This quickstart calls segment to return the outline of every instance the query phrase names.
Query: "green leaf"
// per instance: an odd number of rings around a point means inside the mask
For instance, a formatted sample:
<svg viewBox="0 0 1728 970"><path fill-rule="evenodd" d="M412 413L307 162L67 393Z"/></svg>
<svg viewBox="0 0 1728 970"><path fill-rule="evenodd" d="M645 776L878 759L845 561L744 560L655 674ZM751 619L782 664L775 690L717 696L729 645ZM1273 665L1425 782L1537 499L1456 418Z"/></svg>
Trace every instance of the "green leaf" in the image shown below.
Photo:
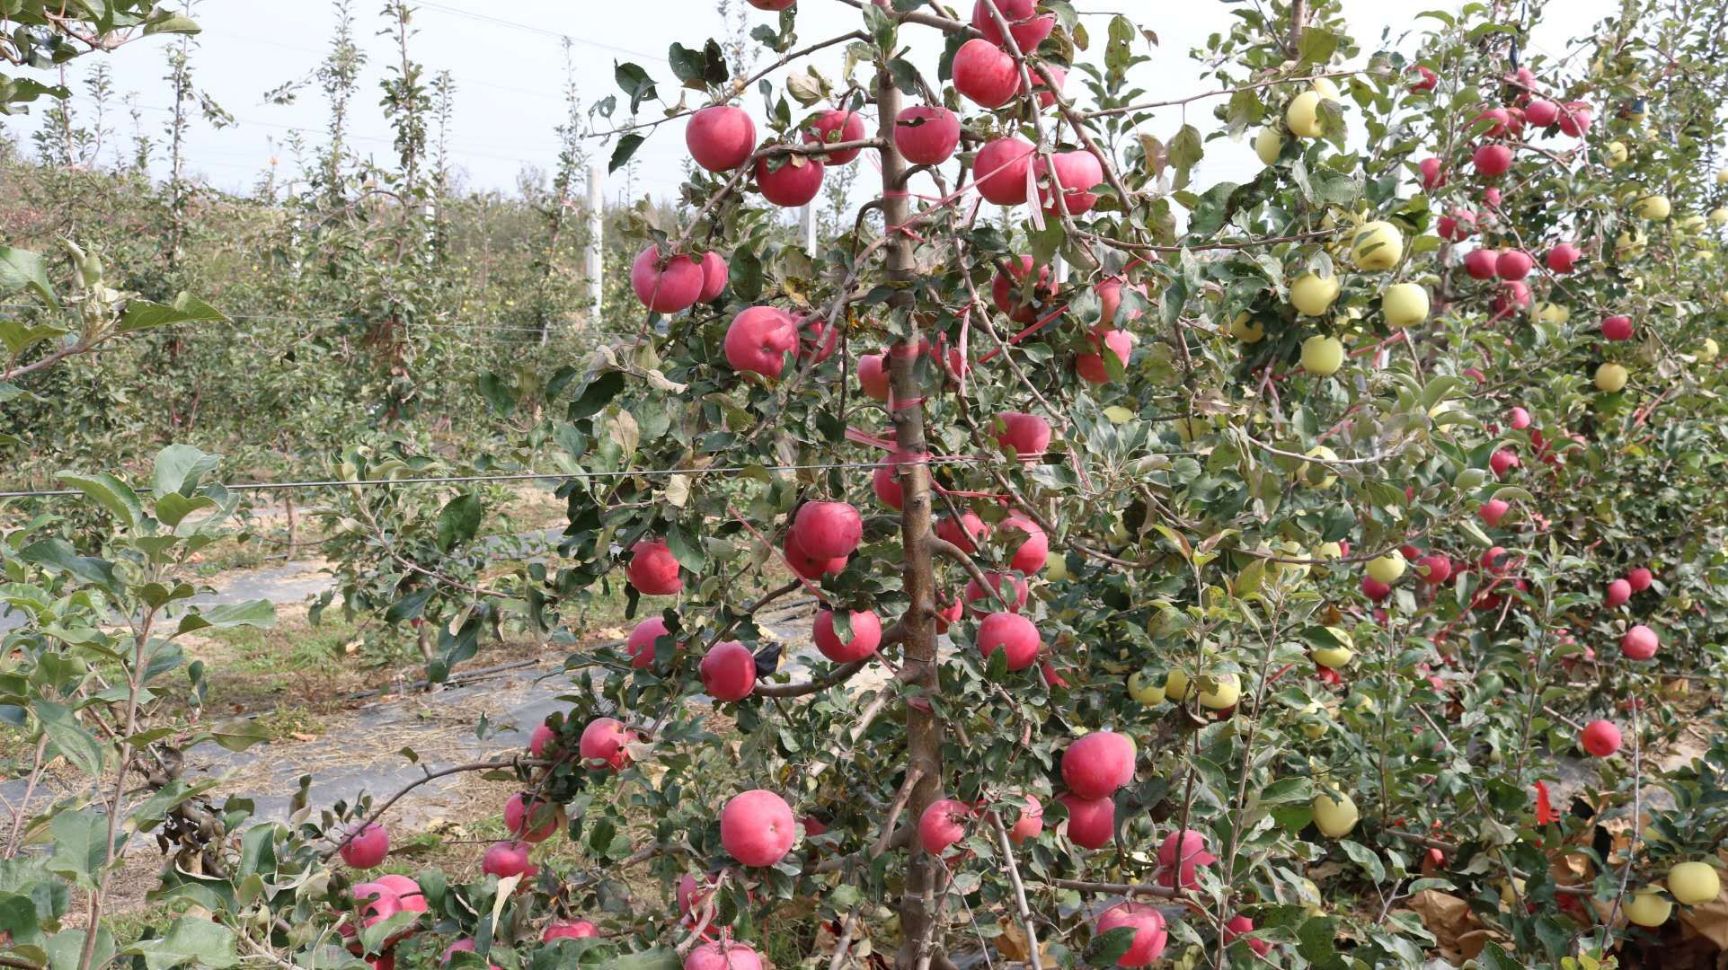
<svg viewBox="0 0 1728 970"><path fill-rule="evenodd" d="M239 962L236 950L236 940L231 930L207 917L182 916L176 920L165 935L158 939L142 940L126 947L123 953L142 957L147 970L165 970L185 966L194 966L222 970L236 966Z"/></svg>
<svg viewBox="0 0 1728 970"><path fill-rule="evenodd" d="M80 724L71 708L42 698L34 703L33 707L44 731L54 748L77 768L82 775L95 776L101 774L105 760L103 747L89 731Z"/></svg>
<svg viewBox="0 0 1728 970"><path fill-rule="evenodd" d="M100 504L104 509L130 527L136 527L143 518L143 510L139 498L132 488L111 474L104 472L89 477L69 472L60 472L56 477L63 483L77 489Z"/></svg>
<svg viewBox="0 0 1728 970"><path fill-rule="evenodd" d="M1350 840L1342 840L1337 844L1351 860L1361 866L1375 882L1383 882L1386 876L1384 866L1379 857L1370 849L1360 844Z"/></svg>
<svg viewBox="0 0 1728 970"><path fill-rule="evenodd" d="M656 97L655 83L643 68L632 62L615 63L615 80L618 85L631 99L630 112L636 114L644 100Z"/></svg>
<svg viewBox="0 0 1728 970"><path fill-rule="evenodd" d="M66 572L78 579L111 591L117 588L112 564L100 558L79 556L65 539L53 538L35 542L19 551L19 556L25 561Z"/></svg>
<svg viewBox="0 0 1728 970"><path fill-rule="evenodd" d="M1259 802L1264 805L1270 805L1312 801L1313 789L1311 778L1292 776L1280 779L1263 789L1259 795Z"/></svg>
<svg viewBox="0 0 1728 970"><path fill-rule="evenodd" d="M1308 26L1303 30L1299 50L1299 59L1305 64L1323 64L1329 61L1338 48L1340 40L1339 35L1329 30L1314 26Z"/></svg>
<svg viewBox="0 0 1728 970"><path fill-rule="evenodd" d="M44 264L40 255L33 252L0 246L0 294L9 294L28 288L47 303L58 304L58 298L46 274Z"/></svg>
<svg viewBox="0 0 1728 970"><path fill-rule="evenodd" d="M53 817L50 826L53 842L53 852L46 865L49 870L89 890L96 889L98 875L106 865L109 854L107 836L108 820L92 808L76 811L63 811ZM114 854L118 858L118 845Z"/></svg>
<svg viewBox="0 0 1728 970"><path fill-rule="evenodd" d="M188 322L218 322L228 320L224 314L200 300L184 292L178 294L172 304L163 304L140 300L134 300L128 303L116 330L120 333L128 333Z"/></svg>
<svg viewBox="0 0 1728 970"><path fill-rule="evenodd" d="M437 540L441 550L447 552L472 540L477 533L484 514L484 507L478 496L472 493L464 493L455 497L440 510L436 524Z"/></svg>
<svg viewBox="0 0 1728 970"><path fill-rule="evenodd" d="M385 622L394 624L420 617L435 590L429 586L412 592L392 604L385 613Z"/></svg>
<svg viewBox="0 0 1728 970"><path fill-rule="evenodd" d="M693 537L678 524L672 524L667 531L666 539L668 547L681 566L695 573L703 572L707 562L705 553L699 539Z"/></svg>
<svg viewBox="0 0 1728 970"><path fill-rule="evenodd" d="M267 600L257 599L241 602L220 604L189 613L182 617L175 635L206 629L226 629L238 627L270 628L275 624L276 616L273 604Z"/></svg>
<svg viewBox="0 0 1728 970"><path fill-rule="evenodd" d="M202 31L197 23L185 15L162 9L159 16L147 23L143 32L145 36L157 34L196 34Z"/></svg>
<svg viewBox="0 0 1728 970"><path fill-rule="evenodd" d="M215 507L217 503L206 495L184 496L175 492L167 495L158 500L155 507L156 517L163 523L171 528L179 525L190 513L204 508Z"/></svg>
<svg viewBox="0 0 1728 970"><path fill-rule="evenodd" d="M613 970L679 970L683 965L675 950L664 948L658 948L608 959L605 964Z"/></svg>
<svg viewBox="0 0 1728 970"><path fill-rule="evenodd" d="M153 480L153 493L158 499L172 493L190 496L203 477L216 469L220 461L220 456L208 454L190 445L174 444L163 449L156 455Z"/></svg>
<svg viewBox="0 0 1728 970"><path fill-rule="evenodd" d="M621 137L610 158L607 172L612 173L627 165L637 150L645 141L645 137L635 133L629 133Z"/></svg>
<svg viewBox="0 0 1728 970"><path fill-rule="evenodd" d="M264 726L257 722L246 718L236 718L217 725L208 732L208 738L227 750L237 752L246 750L252 746L269 740L269 735Z"/></svg>
<svg viewBox="0 0 1728 970"><path fill-rule="evenodd" d="M86 935L83 929L66 929L50 937L46 944L49 970L76 970L80 965ZM107 966L112 962L115 950L115 942L109 929L103 927L98 930L91 966Z"/></svg>

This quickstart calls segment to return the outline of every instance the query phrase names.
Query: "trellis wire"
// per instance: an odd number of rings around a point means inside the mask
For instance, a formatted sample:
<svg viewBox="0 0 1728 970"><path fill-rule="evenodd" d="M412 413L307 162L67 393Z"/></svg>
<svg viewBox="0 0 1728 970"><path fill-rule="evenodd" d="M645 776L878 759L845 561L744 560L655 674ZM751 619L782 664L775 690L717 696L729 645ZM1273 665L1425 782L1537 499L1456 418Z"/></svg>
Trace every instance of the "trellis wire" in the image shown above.
<svg viewBox="0 0 1728 970"><path fill-rule="evenodd" d="M330 489L348 487L375 487L520 481L565 481L638 477L702 476L725 473L841 470L846 469L875 469L886 461L846 462L788 465L746 465L691 468L561 472L533 472L487 475L467 475L345 480L330 479L301 481L241 483L223 486L230 491L271 491L301 489ZM80 489L56 489L0 491L0 499L72 497L84 494ZM979 460L966 456L931 456L927 464L951 464Z"/></svg>

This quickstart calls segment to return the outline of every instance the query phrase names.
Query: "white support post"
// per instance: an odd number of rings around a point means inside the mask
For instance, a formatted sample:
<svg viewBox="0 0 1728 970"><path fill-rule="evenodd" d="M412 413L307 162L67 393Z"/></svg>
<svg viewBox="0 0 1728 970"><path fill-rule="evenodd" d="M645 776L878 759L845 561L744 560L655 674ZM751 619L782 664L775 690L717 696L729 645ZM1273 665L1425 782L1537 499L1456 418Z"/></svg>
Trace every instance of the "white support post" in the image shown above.
<svg viewBox="0 0 1728 970"><path fill-rule="evenodd" d="M814 259L818 253L817 228L816 210L814 204L807 204L800 209L800 221L801 235L807 254Z"/></svg>
<svg viewBox="0 0 1728 970"><path fill-rule="evenodd" d="M601 320L603 297L603 272L604 180L606 171L603 163L596 162L590 166L587 179L588 233L586 260L586 272L588 279L590 311L589 325L597 326Z"/></svg>

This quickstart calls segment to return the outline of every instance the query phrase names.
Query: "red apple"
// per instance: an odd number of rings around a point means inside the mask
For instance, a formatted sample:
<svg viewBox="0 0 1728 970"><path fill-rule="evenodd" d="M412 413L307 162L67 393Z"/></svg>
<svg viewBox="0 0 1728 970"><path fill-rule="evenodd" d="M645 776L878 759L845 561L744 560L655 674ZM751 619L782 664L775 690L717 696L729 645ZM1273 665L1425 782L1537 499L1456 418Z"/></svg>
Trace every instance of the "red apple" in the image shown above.
<svg viewBox="0 0 1728 970"><path fill-rule="evenodd" d="M810 144L835 144L863 140L866 135L865 119L858 112L836 110L825 111L806 127L804 141ZM849 163L857 158L862 149L853 148L828 152L825 157L829 164L841 165Z"/></svg>
<svg viewBox="0 0 1728 970"><path fill-rule="evenodd" d="M724 338L723 349L729 365L736 371L757 373L772 378L780 376L784 368L786 354L795 352L798 345L798 327L792 316L774 307L754 306L741 311L731 322Z"/></svg>
<svg viewBox="0 0 1728 970"><path fill-rule="evenodd" d="M1158 879L1160 884L1170 888L1195 889L1198 885L1197 873L1200 867L1211 865L1217 861L1217 857L1210 853L1204 836L1199 831L1188 830L1181 832L1174 832L1161 843L1157 857L1160 868Z"/></svg>
<svg viewBox="0 0 1728 970"><path fill-rule="evenodd" d="M376 823L368 823L341 844L340 856L347 865L357 869L370 869L382 864L388 854L389 844L388 833L384 826Z"/></svg>
<svg viewBox="0 0 1728 970"><path fill-rule="evenodd" d="M1442 216L1437 220L1437 232L1442 238L1455 242L1469 238L1475 232L1477 220L1475 213L1462 209L1454 209L1450 214Z"/></svg>
<svg viewBox="0 0 1728 970"><path fill-rule="evenodd" d="M531 756L535 758L546 758L555 753L554 746L557 740L556 732L548 725L543 723L535 726L531 733L528 749Z"/></svg>
<svg viewBox="0 0 1728 970"><path fill-rule="evenodd" d="M1076 371L1085 381L1100 385L1110 382L1109 372L1102 353L1107 347L1123 367L1127 366L1132 349L1132 339L1126 331L1110 330L1101 337L1095 332L1088 335L1088 340L1095 352L1077 355L1075 363Z"/></svg>
<svg viewBox="0 0 1728 970"><path fill-rule="evenodd" d="M1561 243L1553 248L1547 253L1545 261L1548 268L1551 272L1558 274L1567 274L1573 272L1576 262L1583 254L1581 249L1572 243Z"/></svg>
<svg viewBox="0 0 1728 970"><path fill-rule="evenodd" d="M729 281L729 267L727 261L717 252L710 250L704 254L702 261L703 285L698 297L698 302L707 303L718 299L724 291Z"/></svg>
<svg viewBox="0 0 1728 970"><path fill-rule="evenodd" d="M1436 88L1438 81L1438 76L1432 69L1421 65L1415 65L1410 68L1410 72L1417 75L1418 79L1410 85L1409 90L1413 93L1431 92Z"/></svg>
<svg viewBox="0 0 1728 970"><path fill-rule="evenodd" d="M782 11L791 8L797 0L746 0L751 6L759 10L770 11Z"/></svg>
<svg viewBox="0 0 1728 970"><path fill-rule="evenodd" d="M931 803L922 814L919 821L919 833L920 843L926 852L939 855L965 837L966 824L972 814L971 809L966 803L951 799L941 799Z"/></svg>
<svg viewBox="0 0 1728 970"><path fill-rule="evenodd" d="M1046 265L1037 265L1037 279L1031 286L1028 298L1026 281L1032 274L1034 267L1033 257L1024 255L1006 263L1006 273L999 269L992 281L991 294L994 305L1016 323L1031 324L1039 318L1041 308L1055 296L1056 290L1050 267Z"/></svg>
<svg viewBox="0 0 1728 970"><path fill-rule="evenodd" d="M1471 278L1479 280L1487 280L1496 278L1497 270L1498 252L1492 249L1484 248L1478 248L1466 254L1463 265L1467 273Z"/></svg>
<svg viewBox="0 0 1728 970"><path fill-rule="evenodd" d="M1659 641L1656 633L1647 626L1640 624L1630 628L1621 639L1622 654L1629 659L1642 661L1652 659L1658 650Z"/></svg>
<svg viewBox="0 0 1728 970"><path fill-rule="evenodd" d="M753 693L756 679L755 658L751 651L738 641L721 641L707 651L699 665L699 673L705 692L717 700L731 702L742 700Z"/></svg>
<svg viewBox="0 0 1728 970"><path fill-rule="evenodd" d="M1452 565L1450 560L1447 556L1439 554L1430 554L1420 558L1416 563L1418 576L1425 582L1431 585L1439 585L1444 583L1452 576Z"/></svg>
<svg viewBox="0 0 1728 970"><path fill-rule="evenodd" d="M946 516L939 520L934 530L937 537L954 545L967 554L976 553L979 542L989 534L989 526L970 510L964 510L958 518Z"/></svg>
<svg viewBox="0 0 1728 970"><path fill-rule="evenodd" d="M1593 119L1592 108L1587 104L1578 100L1564 103L1558 122L1561 131L1570 136L1581 137L1591 126Z"/></svg>
<svg viewBox="0 0 1728 970"><path fill-rule="evenodd" d="M1133 942L1117 961L1119 967L1140 967L1149 965L1159 958L1167 946L1168 938L1164 917L1155 906L1124 901L1111 907L1098 916L1095 933L1100 936L1120 928L1132 928Z"/></svg>
<svg viewBox="0 0 1728 970"><path fill-rule="evenodd" d="M797 545L794 535L789 529L783 542L783 549L788 566L798 575L807 580L816 581L826 574L837 574L843 571L847 564L847 557L839 557L831 559L812 557Z"/></svg>
<svg viewBox="0 0 1728 970"><path fill-rule="evenodd" d="M1508 502L1498 499L1491 499L1480 507L1479 514L1483 521L1491 527L1498 527L1500 523L1511 507Z"/></svg>
<svg viewBox="0 0 1728 970"><path fill-rule="evenodd" d="M875 400L886 402L890 395L890 377L885 354L863 354L858 358L856 371L865 395Z"/></svg>
<svg viewBox="0 0 1728 970"><path fill-rule="evenodd" d="M1580 746L1589 754L1596 757L1608 757L1617 752L1621 745L1622 738L1619 728L1608 720L1597 719L1586 725L1580 733Z"/></svg>
<svg viewBox="0 0 1728 970"><path fill-rule="evenodd" d="M1419 164L1419 169L1424 190L1430 191L1443 187L1447 181L1442 162L1439 158L1430 157L1422 160Z"/></svg>
<svg viewBox="0 0 1728 970"><path fill-rule="evenodd" d="M1616 315L1605 318L1601 324L1601 331L1604 338L1610 341L1623 341L1631 339L1634 333L1634 327L1630 318L1623 315Z"/></svg>
<svg viewBox="0 0 1728 970"><path fill-rule="evenodd" d="M1476 172L1484 178L1493 179L1506 174L1512 166L1513 152L1508 146L1497 144L1487 144L1479 147L1474 151L1472 160Z"/></svg>
<svg viewBox="0 0 1728 970"><path fill-rule="evenodd" d="M1101 281L1093 288L1099 299L1100 309L1100 323L1104 326L1119 329L1126 329L1122 324L1138 320L1143 311L1136 309L1131 310L1125 320L1118 320L1123 302L1123 292L1125 287L1136 292L1143 298L1147 295L1146 287L1142 284L1128 285L1120 276L1112 276Z"/></svg>
<svg viewBox="0 0 1728 970"><path fill-rule="evenodd" d="M1500 284L1491 303L1491 308L1497 316L1504 317L1529 307L1533 296L1528 285L1521 281L1507 280Z"/></svg>
<svg viewBox="0 0 1728 970"><path fill-rule="evenodd" d="M998 535L1010 537L1011 543L1014 532L1024 533L1025 538L1018 541L1010 558L1010 567L1030 576L1042 569L1048 560L1049 548L1048 537L1043 528L1027 516L1017 512L1004 518L998 528Z"/></svg>
<svg viewBox="0 0 1728 970"><path fill-rule="evenodd" d="M1018 613L1026 606L1029 590L1026 580L1014 573L989 572L984 575L990 585L988 590L974 579L968 581L963 596L966 607L973 613L995 612L1001 610ZM1008 585L1007 591L1002 589L1005 579ZM980 604L974 609L973 603Z"/></svg>
<svg viewBox="0 0 1728 970"><path fill-rule="evenodd" d="M565 819L563 808L544 799L518 792L507 801L502 814L507 831L513 836L527 843L539 843L552 836L563 826Z"/></svg>
<svg viewBox="0 0 1728 970"><path fill-rule="evenodd" d="M1364 594L1372 601L1378 603L1387 599L1392 594L1392 587L1370 576L1364 576L1361 581L1361 588Z"/></svg>
<svg viewBox="0 0 1728 970"><path fill-rule="evenodd" d="M818 649L826 658L836 663L849 663L864 659L875 654L880 644L882 630L880 620L873 611L851 611L849 615L851 630L851 639L842 643L834 628L834 611L825 609L820 611L814 623L813 638Z"/></svg>
<svg viewBox="0 0 1728 970"><path fill-rule="evenodd" d="M1007 833L1014 844L1018 845L1041 834L1043 829L1043 807L1039 800L1031 794L1026 794L1022 805L1019 810L1019 816Z"/></svg>
<svg viewBox="0 0 1728 970"><path fill-rule="evenodd" d="M642 621L633 628L626 641L626 649L631 659L631 667L639 669L647 669L652 665L655 655L655 644L659 638L668 635L669 631L664 619L659 616L653 616Z"/></svg>
<svg viewBox="0 0 1728 970"><path fill-rule="evenodd" d="M872 488L875 495L882 504L893 510L901 510L903 506L903 488L900 483L896 467L890 463L876 466L872 473Z"/></svg>
<svg viewBox="0 0 1728 970"><path fill-rule="evenodd" d="M1604 607L1610 609L1616 608L1628 602L1632 595L1633 591L1629 582L1624 579L1615 579L1608 583L1604 598Z"/></svg>
<svg viewBox="0 0 1728 970"><path fill-rule="evenodd" d="M1068 838L1078 846L1088 849L1100 849L1111 843L1114 833L1114 802L1113 798L1085 799L1071 793L1065 793L1057 796L1057 801L1063 804L1068 811L1067 830Z"/></svg>
<svg viewBox="0 0 1728 970"><path fill-rule="evenodd" d="M1633 592L1642 592L1650 587L1653 581L1653 573L1648 567L1637 567L1627 572L1626 579Z"/></svg>
<svg viewBox="0 0 1728 970"><path fill-rule="evenodd" d="M1534 261L1529 254L1520 250L1509 249L1499 252L1496 261L1496 273L1503 280L1521 280L1527 277L1534 265Z"/></svg>
<svg viewBox="0 0 1728 970"><path fill-rule="evenodd" d="M771 866L780 862L788 854L798 835L798 826L790 806L776 793L763 789L755 789L733 796L722 809L720 820L720 833L723 847L739 864L756 867Z"/></svg>
<svg viewBox="0 0 1728 970"><path fill-rule="evenodd" d="M639 299L649 310L660 313L676 313L688 308L697 302L704 289L705 275L702 263L693 257L683 254L668 256L656 243L641 251L632 264L631 273L632 286Z"/></svg>
<svg viewBox="0 0 1728 970"><path fill-rule="evenodd" d="M643 595L675 595L683 589L678 562L664 540L640 540L632 547L632 557L626 568L627 581Z"/></svg>
<svg viewBox="0 0 1728 970"><path fill-rule="evenodd" d="M896 119L894 138L896 146L907 161L917 165L939 165L952 157L959 143L961 127L959 117L946 108L938 106L915 106L903 110Z"/></svg>
<svg viewBox="0 0 1728 970"><path fill-rule="evenodd" d="M951 625L959 620L964 614L965 602L959 597L941 599L938 605L935 616L935 621L938 633L946 633Z"/></svg>
<svg viewBox="0 0 1728 970"><path fill-rule="evenodd" d="M1507 109L1499 107L1494 107L1481 112L1472 122L1471 129L1479 129L1484 122L1488 124L1487 129L1481 133L1494 138L1503 137L1509 133L1511 122L1511 116Z"/></svg>
<svg viewBox="0 0 1728 970"><path fill-rule="evenodd" d="M754 123L747 112L735 106L719 105L698 110L691 118L686 128L686 143L692 157L702 168L716 172L736 169L747 161L755 147L756 135Z"/></svg>
<svg viewBox="0 0 1728 970"><path fill-rule="evenodd" d="M1505 478L1511 470L1520 467L1521 462L1517 454L1509 449L1501 448L1491 454L1489 463L1492 471L1498 478Z"/></svg>
<svg viewBox="0 0 1728 970"><path fill-rule="evenodd" d="M1479 560L1480 566L1492 574L1503 575L1509 567L1509 561L1510 555L1507 550L1499 546L1494 546L1483 553Z"/></svg>
<svg viewBox="0 0 1728 970"><path fill-rule="evenodd" d="M682 970L763 970L763 963L758 953L749 945L728 940L721 940L706 943L690 951L683 961ZM789 4L794 0L752 0L753 3L780 2Z"/></svg>
<svg viewBox="0 0 1728 970"><path fill-rule="evenodd" d="M1040 201L1046 212L1055 215L1061 211L1057 199L1057 192L1061 194L1061 205L1071 215L1079 215L1090 211L1099 199L1093 192L1104 180L1104 170L1101 162L1097 156L1086 150L1053 153L1048 163L1042 158L1038 159L1034 169L1038 180ZM1048 177L1053 170L1054 178Z"/></svg>
<svg viewBox="0 0 1728 970"><path fill-rule="evenodd" d="M530 860L531 845L524 841L507 840L494 843L488 848L483 857L482 870L487 874L502 879L514 876L531 877L539 870Z"/></svg>
<svg viewBox="0 0 1728 970"><path fill-rule="evenodd" d="M798 509L791 527L794 532L797 544L806 554L819 559L847 558L860 544L862 533L862 519L857 509L848 503L842 502L812 501L804 504Z"/></svg>
<svg viewBox="0 0 1728 970"><path fill-rule="evenodd" d="M964 43L955 54L952 63L953 84L959 93L986 109L998 108L1009 102L1019 90L1021 77L1018 66L1013 57L996 44L981 38L975 38Z"/></svg>
<svg viewBox="0 0 1728 970"><path fill-rule="evenodd" d="M1083 849L1099 849L1110 844L1116 832L1116 799L1086 799L1074 794L1056 795L1056 800L1068 808L1068 839Z"/></svg>
<svg viewBox="0 0 1728 970"><path fill-rule="evenodd" d="M1024 412L1008 411L997 415L994 426L996 440L1001 447L1012 450L1016 455L1024 459L1030 459L1042 455L1048 448L1052 435L1049 423L1039 416Z"/></svg>
<svg viewBox="0 0 1728 970"><path fill-rule="evenodd" d="M1055 15L1037 15L1034 0L995 0L995 7L1009 25L1009 33L1022 53L1031 54L1052 32L1055 25ZM1005 38L986 4L986 0L976 0L971 23L990 43L1005 47Z"/></svg>
<svg viewBox="0 0 1728 970"><path fill-rule="evenodd" d="M541 936L542 942L548 943L561 939L595 938L599 936L598 928L593 923L586 920L552 922L546 927Z"/></svg>
<svg viewBox="0 0 1728 970"><path fill-rule="evenodd" d="M627 745L635 740L635 735L618 719L607 717L601 717L588 722L580 736L578 752L583 763L590 768L608 768L614 771L620 770L631 762Z"/></svg>
<svg viewBox="0 0 1728 970"><path fill-rule="evenodd" d="M1239 914L1224 923L1222 935L1224 943L1229 944L1254 931L1256 925L1249 917ZM1264 957L1272 950L1272 944L1265 940L1250 938L1245 943L1256 956ZM1440 850L1429 850L1434 853Z"/></svg>
<svg viewBox="0 0 1728 970"><path fill-rule="evenodd" d="M1085 734L1068 745L1061 758L1061 773L1067 789L1084 800L1111 797L1123 786L1133 781L1135 774L1136 746L1130 738L1117 732L1105 730Z"/></svg>
<svg viewBox="0 0 1728 970"><path fill-rule="evenodd" d="M1043 75L1034 68L1031 73L1032 91L1036 92L1039 105L1044 108L1053 107L1057 102L1057 96L1064 90L1067 70L1055 64L1046 64L1045 68L1055 81L1054 90L1050 89Z"/></svg>
<svg viewBox="0 0 1728 970"><path fill-rule="evenodd" d="M1560 106L1554 102L1546 99L1538 98L1529 101L1525 106L1525 115L1530 124L1540 128L1546 128L1552 126L1558 121L1560 114Z"/></svg>
<svg viewBox="0 0 1728 970"><path fill-rule="evenodd" d="M1032 621L1016 613L998 612L987 615L979 625L977 635L978 651L986 663L998 649L1004 653L1009 671L1024 670L1033 664L1042 645L1040 634Z"/></svg>
<svg viewBox="0 0 1728 970"><path fill-rule="evenodd" d="M1025 203L1028 198L1028 178L1036 147L1019 137L1010 136L988 142L980 149L974 162L975 184L980 195L993 204L1011 206Z"/></svg>
<svg viewBox="0 0 1728 970"><path fill-rule="evenodd" d="M755 169L757 187L768 202L783 208L796 208L810 203L820 191L825 171L824 163L815 158L796 155L758 158Z"/></svg>

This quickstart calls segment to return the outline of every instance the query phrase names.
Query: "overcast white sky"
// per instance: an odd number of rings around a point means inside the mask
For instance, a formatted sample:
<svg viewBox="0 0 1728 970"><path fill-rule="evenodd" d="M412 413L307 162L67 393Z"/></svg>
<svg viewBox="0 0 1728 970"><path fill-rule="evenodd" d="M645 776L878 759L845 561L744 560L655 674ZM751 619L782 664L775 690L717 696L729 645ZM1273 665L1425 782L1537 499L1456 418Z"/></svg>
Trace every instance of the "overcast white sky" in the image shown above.
<svg viewBox="0 0 1728 970"><path fill-rule="evenodd" d="M413 53L432 73L447 68L457 80L456 108L450 143L453 157L469 186L510 190L525 167L548 169L556 162L555 126L562 119L563 34L572 38L578 85L589 103L614 92L613 62L633 59L651 72L675 100L677 90L663 56L674 40L692 47L724 31L716 0L429 0L418 5ZM238 125L218 132L200 124L189 141L191 169L219 188L237 189L255 183L273 157L290 166L283 140L296 128L306 129L311 143L319 141L326 108L313 89L292 106L266 104L263 92L309 73L322 57L332 32L333 8L321 0L202 0L195 15L205 28L194 61L197 83L237 118ZM1108 10L1121 10L1158 33L1163 43L1140 81L1157 95L1182 96L1206 89L1187 51L1229 25L1231 6L1218 0L1075 0L1100 38ZM379 11L383 0L357 0L358 33L370 56L362 86L355 132L360 150L390 160L390 133L377 107L379 79L393 54ZM145 126L159 139L167 119L166 40L144 39L109 59L119 93L137 92ZM1422 10L1458 5L1446 0L1344 0L1350 23L1364 50L1374 50L1383 31L1406 32ZM681 129L675 123L661 130L641 151L636 194L674 194L685 157ZM1537 35L1537 48L1555 53L1613 8L1612 0L1571 0ZM800 40L807 43L857 26L860 12L835 0L801 0ZM1229 149L1209 148L1205 181L1249 176L1258 169L1246 144ZM1153 129L1163 138L1173 134L1181 119L1174 110ZM130 119L113 117L120 151L129 143ZM33 128L34 117L3 122L19 138ZM1204 126L1210 117L1208 105L1192 108L1188 119ZM617 199L627 187L614 180L607 195ZM74 66L73 81L93 58L82 58ZM747 10L757 23L775 15Z"/></svg>

